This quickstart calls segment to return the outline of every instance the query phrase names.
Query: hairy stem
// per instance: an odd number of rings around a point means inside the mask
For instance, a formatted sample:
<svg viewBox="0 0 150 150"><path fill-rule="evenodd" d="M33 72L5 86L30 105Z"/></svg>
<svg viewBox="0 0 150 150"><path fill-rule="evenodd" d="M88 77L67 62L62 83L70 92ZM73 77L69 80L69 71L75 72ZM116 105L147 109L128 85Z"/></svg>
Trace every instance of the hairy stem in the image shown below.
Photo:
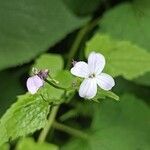
<svg viewBox="0 0 150 150"><path fill-rule="evenodd" d="M57 114L58 108L59 110L59 105L55 106L53 106L51 112L49 116L48 121L46 125L42 131L41 132L39 136L38 142L44 142L44 140L45 140L48 133L50 129L51 128Z"/></svg>
<svg viewBox="0 0 150 150"><path fill-rule="evenodd" d="M87 139L88 137L89 136L85 133L81 131L70 127L63 124L59 123L55 121L53 124L53 126L54 128L67 133L72 135L76 137Z"/></svg>

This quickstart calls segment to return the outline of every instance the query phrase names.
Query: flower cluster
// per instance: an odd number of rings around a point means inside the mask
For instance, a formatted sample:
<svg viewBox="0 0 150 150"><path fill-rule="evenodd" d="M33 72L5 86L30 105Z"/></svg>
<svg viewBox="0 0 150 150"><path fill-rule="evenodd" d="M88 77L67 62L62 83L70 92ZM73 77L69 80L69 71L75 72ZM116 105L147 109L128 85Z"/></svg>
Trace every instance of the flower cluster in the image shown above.
<svg viewBox="0 0 150 150"><path fill-rule="evenodd" d="M74 65L71 69L71 73L76 76L84 79L79 88L79 96L87 99L91 99L96 95L97 91L97 86L98 86L102 89L107 90L111 90L115 83L114 79L109 75L105 73L102 72L105 66L105 59L103 55L99 53L93 52L89 54L88 61L87 63L83 61L75 62L74 61ZM45 79L48 77L48 71L47 69L35 73L34 76L28 78L27 83L26 82L28 91L32 94L34 94L39 90L37 89L41 88L44 84Z"/></svg>

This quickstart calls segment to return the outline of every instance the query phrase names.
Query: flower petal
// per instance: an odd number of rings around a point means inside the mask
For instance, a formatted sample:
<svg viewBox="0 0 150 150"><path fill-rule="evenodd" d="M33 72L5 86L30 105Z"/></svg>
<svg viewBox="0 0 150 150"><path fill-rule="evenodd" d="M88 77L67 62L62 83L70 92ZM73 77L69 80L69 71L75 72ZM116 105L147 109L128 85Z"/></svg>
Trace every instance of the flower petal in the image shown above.
<svg viewBox="0 0 150 150"><path fill-rule="evenodd" d="M88 63L90 71L90 73L94 73L98 75L99 74L101 73L104 68L105 64L105 59L103 55L99 53L91 52L89 55L88 59Z"/></svg>
<svg viewBox="0 0 150 150"><path fill-rule="evenodd" d="M82 61L80 61L76 63L72 69L71 67L71 73L76 76L84 78L87 78L89 74L88 64Z"/></svg>
<svg viewBox="0 0 150 150"><path fill-rule="evenodd" d="M96 94L97 92L97 84L95 79L87 78L89 79L84 79L84 80L80 86L79 93L80 97L86 98L89 99L93 98Z"/></svg>
<svg viewBox="0 0 150 150"><path fill-rule="evenodd" d="M43 86L44 82L38 75L34 75L36 76L29 77L27 80L26 85L28 90L31 94L35 94L38 90L39 88Z"/></svg>
<svg viewBox="0 0 150 150"><path fill-rule="evenodd" d="M97 81L97 83L99 86L101 88L105 90L111 90L111 89L115 84L115 82L113 78L109 75L105 73L102 73L96 77Z"/></svg>

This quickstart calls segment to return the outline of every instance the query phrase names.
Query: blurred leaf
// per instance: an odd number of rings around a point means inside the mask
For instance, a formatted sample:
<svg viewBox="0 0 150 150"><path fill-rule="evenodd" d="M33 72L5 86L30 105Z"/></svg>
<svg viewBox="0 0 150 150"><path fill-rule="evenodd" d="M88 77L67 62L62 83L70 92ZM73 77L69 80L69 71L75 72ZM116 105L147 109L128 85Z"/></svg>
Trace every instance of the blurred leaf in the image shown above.
<svg viewBox="0 0 150 150"><path fill-rule="evenodd" d="M134 80L134 82L135 82L142 85L150 86L150 79L149 81L150 77L150 72L147 73L142 76L141 76Z"/></svg>
<svg viewBox="0 0 150 150"><path fill-rule="evenodd" d="M10 105L11 104L15 101L16 95L18 95L24 93L24 90L22 84L21 86L20 76L26 71L24 71L20 69L21 70L17 69L19 70L11 71L1 71L0 74L0 92L1 90L0 99L0 117L3 114Z"/></svg>
<svg viewBox="0 0 150 150"><path fill-rule="evenodd" d="M75 13L78 15L90 15L97 9L100 4L102 0L63 0L66 5Z"/></svg>
<svg viewBox="0 0 150 150"><path fill-rule="evenodd" d="M7 144L3 144L5 145L0 146L0 150L9 150L9 145Z"/></svg>
<svg viewBox="0 0 150 150"><path fill-rule="evenodd" d="M122 75L125 78L129 80L131 80L140 76L149 71L150 71L150 53L149 53L143 49L127 41L121 41L112 39L110 36L106 35L103 35L97 34L87 43L86 48L86 57L91 51L95 50L94 51L102 53L106 58L106 66L105 71L111 75L116 76Z"/></svg>
<svg viewBox="0 0 150 150"><path fill-rule="evenodd" d="M149 43L150 37L150 28L149 30L150 24L150 1L148 0L135 0L133 1L124 3L113 8L105 13L101 21L100 22L100 32L102 32L110 34L112 36L121 40L125 40L130 41L141 47L145 48L146 50L150 50L150 41Z"/></svg>
<svg viewBox="0 0 150 150"><path fill-rule="evenodd" d="M23 95L18 97L18 101L11 106L3 116L0 121L1 122L0 127L0 129L3 128L5 129L2 133L6 130L5 134L0 134L0 141L4 140L3 138L5 137L3 136L8 137L4 139L7 140L7 142L10 138L12 140L20 136L24 136L37 130L43 128L47 120L47 115L49 111L49 104L45 102L42 98L42 97L37 94L33 95L27 94ZM1 143L2 145L2 142Z"/></svg>
<svg viewBox="0 0 150 150"><path fill-rule="evenodd" d="M34 66L35 67L38 69L49 69L50 73L51 76L55 76L58 72L59 71L63 69L64 65L64 64L63 60L61 56L56 54L45 54L41 55L38 59L37 58L35 63Z"/></svg>
<svg viewBox="0 0 150 150"><path fill-rule="evenodd" d="M48 0L42 1L32 0L28 1L20 0L14 0L12 1L8 0L0 1L0 34L1 32L0 41L0 70L9 67L14 66L28 62L42 52L47 50L47 49L55 44L69 33L74 30L80 27L88 19L79 18L72 14L69 11L61 0L55 1L57 0ZM9 59L6 61L7 57Z"/></svg>
<svg viewBox="0 0 150 150"><path fill-rule="evenodd" d="M18 144L16 150L58 150L59 149L56 145L48 143L36 143L33 139L29 138L23 138L25 139L21 139Z"/></svg>
<svg viewBox="0 0 150 150"><path fill-rule="evenodd" d="M149 134L150 132L150 123L149 119L150 111L148 107L140 100L131 95L126 94L121 97L121 101L118 103L116 103L112 101L103 101L105 102L100 104L102 105L97 105L96 111L91 128L91 132L87 133L89 134L89 138L87 140L85 139L73 139L66 145L61 149L64 150L77 150L75 149L82 150L100 150L98 149L105 150L135 150L139 149L144 150L149 150L150 146L149 142L150 138Z"/></svg>

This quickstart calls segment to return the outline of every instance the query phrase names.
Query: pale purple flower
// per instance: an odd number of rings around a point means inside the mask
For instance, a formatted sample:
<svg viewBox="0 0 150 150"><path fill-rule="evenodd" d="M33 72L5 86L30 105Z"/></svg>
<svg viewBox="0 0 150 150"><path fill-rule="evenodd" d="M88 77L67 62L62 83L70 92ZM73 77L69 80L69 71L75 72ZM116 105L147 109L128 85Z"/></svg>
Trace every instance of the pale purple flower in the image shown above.
<svg viewBox="0 0 150 150"><path fill-rule="evenodd" d="M103 68L104 70L105 63L105 59L103 55L99 53L91 52L89 55L88 59L88 63L84 62L85 61L80 61L75 64L71 69L71 73L76 76L83 78L84 78L83 82L81 84L79 89L79 93L80 97L87 98L87 99L91 99L96 95L97 91L97 85L102 89L107 90L105 91L111 90L111 89L115 84L115 82L113 78L109 75L105 73L102 73Z"/></svg>
<svg viewBox="0 0 150 150"><path fill-rule="evenodd" d="M38 72L35 72L37 73L33 76L28 78L26 84L28 90L31 94L35 94L44 84L44 80L47 78L48 74L48 70L46 69L47 70L42 70Z"/></svg>

